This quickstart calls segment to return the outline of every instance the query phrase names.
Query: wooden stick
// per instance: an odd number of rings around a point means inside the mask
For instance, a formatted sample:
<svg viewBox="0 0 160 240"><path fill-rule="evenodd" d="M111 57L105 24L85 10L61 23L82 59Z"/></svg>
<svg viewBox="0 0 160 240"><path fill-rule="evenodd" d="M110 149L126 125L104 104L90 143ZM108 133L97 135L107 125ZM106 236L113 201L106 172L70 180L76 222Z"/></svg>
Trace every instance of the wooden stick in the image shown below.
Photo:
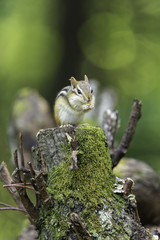
<svg viewBox="0 0 160 240"><path fill-rule="evenodd" d="M24 185L17 183L13 184L3 185L4 188L7 188L12 186L17 187L24 188L32 190L34 190L34 188L33 187L29 187L23 184Z"/></svg>
<svg viewBox="0 0 160 240"><path fill-rule="evenodd" d="M114 151L113 155L111 155L111 157L113 168L117 165L122 157L124 157L132 140L137 124L137 123L141 116L141 110L142 104L140 100L135 99L133 102L131 111L129 119L128 125L125 132L123 136L120 144L118 148Z"/></svg>
<svg viewBox="0 0 160 240"><path fill-rule="evenodd" d="M24 209L17 208L7 204L0 202L0 205L6 206L2 208L0 208L0 210L14 210L21 211L27 213Z"/></svg>
<svg viewBox="0 0 160 240"><path fill-rule="evenodd" d="M23 146L23 135L20 131L19 140L20 153L21 167L24 168L25 167L24 160Z"/></svg>
<svg viewBox="0 0 160 240"><path fill-rule="evenodd" d="M20 198L18 193L15 187L13 186L12 186L11 182L12 184L12 179L5 163L3 161L0 166L0 178L2 182L6 185L11 185L11 186L7 188L9 192L19 208L25 210Z"/></svg>

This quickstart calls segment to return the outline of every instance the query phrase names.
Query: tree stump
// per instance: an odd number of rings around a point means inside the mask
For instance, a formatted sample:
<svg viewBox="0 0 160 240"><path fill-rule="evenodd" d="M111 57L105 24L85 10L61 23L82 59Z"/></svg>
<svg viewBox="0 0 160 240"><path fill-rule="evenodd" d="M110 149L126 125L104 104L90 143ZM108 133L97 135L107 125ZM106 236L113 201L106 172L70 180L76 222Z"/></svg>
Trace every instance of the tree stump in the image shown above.
<svg viewBox="0 0 160 240"><path fill-rule="evenodd" d="M39 211L39 217L37 227L39 234L39 239L60 240L67 239L71 240L88 239L105 239L109 240L128 239L152 239L151 235L146 229L142 227L136 212L136 206L130 202L131 195L124 192L124 183L116 179L112 172L112 166L110 158L108 146L102 130L97 127L83 125L79 127L75 127L68 125L57 128L40 130L37 136L37 145L33 150L33 158L36 168L44 172L48 172L46 181L47 183L47 189L51 196L51 201L45 204L41 204Z"/></svg>
<svg viewBox="0 0 160 240"><path fill-rule="evenodd" d="M160 223L160 206L159 202L160 198L160 177L153 168L143 161L131 158L123 158L120 162L117 167L115 167L113 172L118 176L123 179L128 177L132 178L135 184L133 191L136 197L139 215L141 219L142 224L147 225L157 225L157 227Z"/></svg>

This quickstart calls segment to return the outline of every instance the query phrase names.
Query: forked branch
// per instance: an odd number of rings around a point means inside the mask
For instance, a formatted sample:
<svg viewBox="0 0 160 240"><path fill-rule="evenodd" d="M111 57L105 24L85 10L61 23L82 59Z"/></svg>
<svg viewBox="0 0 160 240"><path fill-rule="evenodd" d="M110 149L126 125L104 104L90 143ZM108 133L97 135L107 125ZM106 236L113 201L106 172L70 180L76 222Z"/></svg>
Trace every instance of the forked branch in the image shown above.
<svg viewBox="0 0 160 240"><path fill-rule="evenodd" d="M115 134L118 128L119 121L118 116L118 112L116 111L112 111L110 110L104 113L103 128L103 130L107 139L108 144L110 148L110 151L112 163L112 167L114 168L119 162L122 157L124 157L128 149L133 137L139 118L140 120L141 115L141 111L142 103L138 99L134 99L133 102L131 111L128 123L128 125L125 132L123 136L120 144L117 149L114 148L115 136Z"/></svg>

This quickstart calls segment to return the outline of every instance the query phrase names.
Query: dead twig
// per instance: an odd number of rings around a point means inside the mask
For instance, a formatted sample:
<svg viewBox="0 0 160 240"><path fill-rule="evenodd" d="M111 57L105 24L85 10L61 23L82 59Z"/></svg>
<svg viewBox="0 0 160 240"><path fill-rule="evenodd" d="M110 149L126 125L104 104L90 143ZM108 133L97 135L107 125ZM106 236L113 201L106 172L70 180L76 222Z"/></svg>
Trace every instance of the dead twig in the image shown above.
<svg viewBox="0 0 160 240"><path fill-rule="evenodd" d="M137 123L141 116L141 110L142 104L140 100L135 99L133 102L131 111L129 119L128 125L124 134L122 138L121 142L119 146L111 155L112 164L113 168L117 165L122 157L124 157L127 151L133 137L137 124Z"/></svg>
<svg viewBox="0 0 160 240"><path fill-rule="evenodd" d="M18 160L18 154L17 149L15 150L14 155L14 160L16 168L12 174L13 178L14 179L12 179L4 162L0 165L0 177L3 183L4 183L3 187L8 189L19 208L16 208L12 206L5 204L1 203L6 207L0 208L0 210L14 210L23 211L27 216L31 222L32 223L36 222L39 216L38 211L41 201L44 204L50 200L50 196L46 188L46 183L43 176L43 174L44 173L35 171L31 163L29 162L28 164L30 169L29 170L25 168L24 160L23 147L23 136L20 132L19 138L20 158L20 163ZM35 207L28 196L26 189L34 190L36 195L36 205ZM30 173L31 179L31 183L27 183L26 180L26 174ZM32 185L32 188L31 186L27 185ZM20 165L21 167L18 166Z"/></svg>
<svg viewBox="0 0 160 240"><path fill-rule="evenodd" d="M74 212L70 214L70 222L73 228L77 235L78 239L88 240L92 238L91 237L89 233L86 228L86 227L82 221L77 213Z"/></svg>
<svg viewBox="0 0 160 240"><path fill-rule="evenodd" d="M78 144L76 138L76 133L74 129L70 134L70 136L67 132L66 135L67 139L72 149L71 160L71 165L69 169L71 170L75 170L78 169L77 160L77 155L79 151L78 148Z"/></svg>
<svg viewBox="0 0 160 240"><path fill-rule="evenodd" d="M3 184L8 185L9 185L11 186L7 188L13 199L19 208L25 210L20 198L18 193L15 187L16 186L14 186L11 184L13 180L12 179L5 163L3 161L0 166L0 178L3 183Z"/></svg>
<svg viewBox="0 0 160 240"><path fill-rule="evenodd" d="M27 215L32 224L33 223L38 219L38 212L29 198L27 192L26 193L26 188L28 188L33 190L35 190L31 187L26 186L26 180L25 173L22 174L22 179L21 181L21 176L19 167L18 160L17 150L16 149L14 155L14 159L16 166L16 168L12 175L13 175L13 184L15 184L16 191L18 192L20 200L24 207L27 213ZM22 134L20 134L20 147L21 165L23 169L25 169L24 166L23 146L23 141Z"/></svg>
<svg viewBox="0 0 160 240"><path fill-rule="evenodd" d="M123 188L125 196L126 195L127 195L131 194L133 189L134 183L132 179L131 178L127 178L125 181Z"/></svg>
<svg viewBox="0 0 160 240"><path fill-rule="evenodd" d="M48 203L51 199L50 195L47 190L46 187L46 183L43 176L42 172L40 172L35 178L35 182L38 190L40 199L43 203L44 204Z"/></svg>
<svg viewBox="0 0 160 240"><path fill-rule="evenodd" d="M127 178L125 181L124 186L123 185L124 194L128 199L129 204L134 208L136 217L136 218L139 222L140 220L137 207L137 202L135 196L132 192L134 185L134 183L132 179L131 178Z"/></svg>
<svg viewBox="0 0 160 240"><path fill-rule="evenodd" d="M15 149L14 153L14 157L15 167L18 169L19 168L18 159L17 149Z"/></svg>
<svg viewBox="0 0 160 240"><path fill-rule="evenodd" d="M34 188L36 192L36 198L37 204L35 205L39 206L39 202L42 201L44 204L50 200L50 196L46 188L46 183L43 176L43 173L41 172L37 174L34 169L31 162L28 162L28 164L30 168L32 178L31 181L32 185Z"/></svg>
<svg viewBox="0 0 160 240"><path fill-rule="evenodd" d="M107 140L108 146L109 144L110 153L112 154L114 150L114 142L116 133L119 126L119 122L120 122L119 118L119 114L117 110L115 111L113 111L109 109L108 109L104 112L103 117L102 128Z"/></svg>
<svg viewBox="0 0 160 240"><path fill-rule="evenodd" d="M17 183L13 184L3 185L4 188L13 187L11 186L17 187L24 188L32 190L36 190L32 187L29 187L25 185L23 184L25 183Z"/></svg>
<svg viewBox="0 0 160 240"><path fill-rule="evenodd" d="M21 167L24 168L25 166L24 159L23 146L23 135L20 131L19 138L19 143L20 153Z"/></svg>
<svg viewBox="0 0 160 240"><path fill-rule="evenodd" d="M17 208L12 206L5 203L0 202L0 205L6 206L2 208L0 208L0 210L12 210L21 211L27 213L24 209Z"/></svg>
<svg viewBox="0 0 160 240"><path fill-rule="evenodd" d="M72 154L71 155L71 165L69 169L72 170L76 170L78 168L77 163L77 155L79 151L77 150L73 150Z"/></svg>
<svg viewBox="0 0 160 240"><path fill-rule="evenodd" d="M35 223L33 222L37 221L39 214L38 216L38 212L37 210L29 198L27 193L25 189L29 187L23 185L25 184L22 182L21 181L22 185L19 182L20 178L19 180L20 173L19 175L19 169L16 169L13 174L13 178L14 184L17 184L16 189L18 193L22 203L28 214L28 218L30 219L31 223Z"/></svg>
<svg viewBox="0 0 160 240"><path fill-rule="evenodd" d="M34 178L36 175L36 173L33 167L31 162L26 163L29 165L31 176Z"/></svg>

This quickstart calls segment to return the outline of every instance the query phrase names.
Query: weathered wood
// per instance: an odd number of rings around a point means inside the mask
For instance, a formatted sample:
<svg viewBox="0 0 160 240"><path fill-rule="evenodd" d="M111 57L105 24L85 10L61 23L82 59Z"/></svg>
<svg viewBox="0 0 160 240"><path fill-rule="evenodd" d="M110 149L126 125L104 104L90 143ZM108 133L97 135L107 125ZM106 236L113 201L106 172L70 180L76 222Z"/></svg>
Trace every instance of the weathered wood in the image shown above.
<svg viewBox="0 0 160 240"><path fill-rule="evenodd" d="M125 178L130 177L133 179L135 187L134 186L133 193L135 194L137 202L139 215L142 223L144 225L155 225L159 226L160 222L160 203L159 205L160 199L160 177L153 168L146 163L142 161L136 159L130 158L123 158L120 162L116 168L114 168L114 173L118 176L125 179Z"/></svg>
<svg viewBox="0 0 160 240"><path fill-rule="evenodd" d="M151 234L142 227L137 216L136 208L130 199L132 196L124 194L123 186L123 182L116 179L112 172L112 166L109 151L103 131L99 127L83 126L75 128L72 126L63 126L59 128L40 130L37 136L37 147L33 149L33 159L37 168L46 172L48 171L47 184L47 189L51 196L51 202L40 207L39 212L40 216L37 225L40 239L54 240L70 239L68 240L91 239L105 239L109 240L128 239L152 239ZM77 169L70 171L72 153L75 149L76 145L77 151ZM71 142L69 139L71 136Z"/></svg>
<svg viewBox="0 0 160 240"><path fill-rule="evenodd" d="M5 163L3 161L0 166L0 180L1 180L3 184L7 185L11 184L13 180L12 179L10 174ZM23 204L21 202L20 198L16 189L14 186L9 187L7 188L13 199L19 208L25 210Z"/></svg>

